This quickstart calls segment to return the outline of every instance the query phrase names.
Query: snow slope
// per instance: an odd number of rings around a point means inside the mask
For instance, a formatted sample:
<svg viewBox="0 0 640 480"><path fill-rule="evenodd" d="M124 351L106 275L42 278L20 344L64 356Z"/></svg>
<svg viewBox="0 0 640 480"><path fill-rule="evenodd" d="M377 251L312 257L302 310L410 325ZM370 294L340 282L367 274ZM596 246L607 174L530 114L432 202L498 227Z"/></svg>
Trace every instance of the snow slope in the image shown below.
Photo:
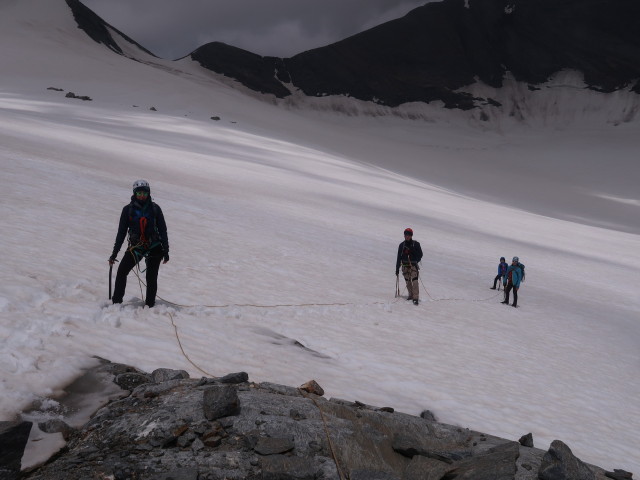
<svg viewBox="0 0 640 480"><path fill-rule="evenodd" d="M0 247L0 419L8 420L30 405L54 394L94 362L93 355L151 370L160 367L186 369L193 377L247 370L251 380L298 385L313 378L325 388L326 394L415 413L430 408L440 420L514 439L532 431L536 446L545 449L554 438L562 439L583 461L640 473L634 438L639 427L640 305L638 298L638 198L636 169L637 123L611 125L577 122L558 132L543 125L506 125L484 131L453 113L436 113L438 122L414 121L399 117L354 116L303 107L288 108L252 98L194 65L146 58L153 65L124 58L85 38L59 0L0 1L0 63L4 65L0 90ZM107 305L107 263L122 206L128 201L132 181L146 177L168 221L172 260L159 271L159 303L153 310L139 308L139 281L131 274L124 306ZM411 226L423 247L421 306L394 297L395 250L405 227ZM527 279L520 292L520 309L506 308L489 288L499 257L514 255L527 265ZM508 190L522 184L526 178L526 211L509 205ZM93 97L91 103L66 98L50 86ZM347 109L365 108L347 99L326 99ZM502 193L494 188L499 177L511 180ZM624 171L610 173L602 158ZM574 213L582 223L566 221ZM610 218L615 228L601 228Z"/></svg>

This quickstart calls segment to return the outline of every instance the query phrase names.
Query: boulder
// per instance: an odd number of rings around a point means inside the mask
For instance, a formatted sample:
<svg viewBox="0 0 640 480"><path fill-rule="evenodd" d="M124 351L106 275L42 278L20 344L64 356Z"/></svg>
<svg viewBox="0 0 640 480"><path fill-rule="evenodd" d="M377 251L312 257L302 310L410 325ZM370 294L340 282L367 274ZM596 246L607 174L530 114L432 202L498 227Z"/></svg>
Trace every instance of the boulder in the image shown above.
<svg viewBox="0 0 640 480"><path fill-rule="evenodd" d="M591 469L581 460L574 456L570 448L565 444L559 440L554 440L551 444L549 450L544 456L538 474L540 480L595 480L595 475Z"/></svg>
<svg viewBox="0 0 640 480"><path fill-rule="evenodd" d="M61 433L64 439L67 441L73 432L75 430L65 422L61 420L57 419L51 419L44 422L39 423L38 427L42 432L47 433Z"/></svg>
<svg viewBox="0 0 640 480"><path fill-rule="evenodd" d="M300 389L309 393L310 393L314 394L318 396L322 396L324 395L324 391L322 387L314 380L310 380L301 386Z"/></svg>
<svg viewBox="0 0 640 480"><path fill-rule="evenodd" d="M429 410L423 410L425 411L421 412L420 417L426 420L433 422L437 422L437 419L433 413Z"/></svg>
<svg viewBox="0 0 640 480"><path fill-rule="evenodd" d="M29 437L32 426L32 422L23 421L21 422L0 422L0 478L4 480L11 480L18 479L20 475L21 461L27 441Z"/></svg>
<svg viewBox="0 0 640 480"><path fill-rule="evenodd" d="M261 455L283 454L294 449L295 446L293 438L278 438L263 437L259 438L255 447L254 448L255 452Z"/></svg>
<svg viewBox="0 0 640 480"><path fill-rule="evenodd" d="M272 455L261 459L260 464L262 471L262 480L315 480L318 478L316 474L318 469L314 464L313 460L305 458L280 455Z"/></svg>
<svg viewBox="0 0 640 480"><path fill-rule="evenodd" d="M612 479L617 480L631 480L633 474L624 470L618 469L614 469L613 473L609 471L605 472L605 476Z"/></svg>
<svg viewBox="0 0 640 480"><path fill-rule="evenodd" d="M455 463L451 469L447 473L447 477L459 480L511 480L515 478L516 469L516 462L519 456L519 445L515 442L511 442L491 449L482 455L474 456Z"/></svg>
<svg viewBox="0 0 640 480"><path fill-rule="evenodd" d="M532 433L528 433L519 439L519 443L523 446L531 448L535 447L534 446Z"/></svg>
<svg viewBox="0 0 640 480"><path fill-rule="evenodd" d="M417 435L407 432L396 433L393 439L392 446L393 450L407 457L412 458L416 455L420 455L426 457L438 460L449 464L462 459L471 456L471 451L467 443L457 436L443 438L439 438L434 436Z"/></svg>
<svg viewBox="0 0 640 480"><path fill-rule="evenodd" d="M451 465L441 461L417 455L413 457L406 469L403 476L403 480L439 480L444 476L447 471L451 470Z"/></svg>
<svg viewBox="0 0 640 480"><path fill-rule="evenodd" d="M217 379L218 382L224 384L238 384L247 382L249 378L247 372L238 372L229 374Z"/></svg>
<svg viewBox="0 0 640 480"><path fill-rule="evenodd" d="M186 379L190 378L188 373L184 370L175 370L164 368L154 370L151 374L151 378L153 382L158 383L167 382L165 381L180 379Z"/></svg>
<svg viewBox="0 0 640 480"><path fill-rule="evenodd" d="M152 379L150 375L144 373L130 372L120 374L115 377L114 382L124 390L133 390L137 387L144 384L152 382Z"/></svg>
<svg viewBox="0 0 640 480"><path fill-rule="evenodd" d="M204 392L203 403L204 415L207 420L216 420L219 418L238 414L240 409L240 404L237 391L233 386L213 386L208 388Z"/></svg>

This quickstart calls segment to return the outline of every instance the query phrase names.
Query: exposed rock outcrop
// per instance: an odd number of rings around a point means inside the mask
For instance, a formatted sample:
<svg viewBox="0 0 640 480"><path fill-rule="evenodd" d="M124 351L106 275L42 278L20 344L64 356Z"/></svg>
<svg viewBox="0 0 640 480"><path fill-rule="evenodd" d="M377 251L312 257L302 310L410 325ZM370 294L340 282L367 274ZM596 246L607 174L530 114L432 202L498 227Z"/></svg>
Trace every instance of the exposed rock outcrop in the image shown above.
<svg viewBox="0 0 640 480"><path fill-rule="evenodd" d="M101 408L82 429L64 429L64 422L49 425L54 432L64 430L69 438L68 446L45 465L24 474L24 478L36 480L142 479L165 480L173 479L198 480L246 479L371 480L535 480L605 479L605 471L584 464L561 442L555 441L548 453L516 442L410 415L339 399L329 400L303 389L268 383L250 383L244 371L219 378L190 379L184 371L160 369L148 374L123 366L112 369L115 378L136 373L136 382L119 382L131 389L130 394ZM322 388L311 380L305 387Z"/></svg>
<svg viewBox="0 0 640 480"><path fill-rule="evenodd" d="M123 50L111 33L115 33L127 42L135 46L149 55L154 56L151 52L147 50L136 42L112 26L107 23L79 0L65 0L71 10L78 27L84 31L88 36L96 42L104 45L113 51L124 56Z"/></svg>
<svg viewBox="0 0 640 480"><path fill-rule="evenodd" d="M32 422L0 422L0 478L4 480L11 480L19 478L22 455L32 426Z"/></svg>

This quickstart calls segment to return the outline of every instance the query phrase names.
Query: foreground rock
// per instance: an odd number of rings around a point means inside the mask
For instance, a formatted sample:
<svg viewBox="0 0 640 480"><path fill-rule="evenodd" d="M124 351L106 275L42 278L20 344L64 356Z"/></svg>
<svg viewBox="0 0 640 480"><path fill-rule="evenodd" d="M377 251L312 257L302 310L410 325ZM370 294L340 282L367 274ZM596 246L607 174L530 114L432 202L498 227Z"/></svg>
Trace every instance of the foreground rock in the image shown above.
<svg viewBox="0 0 640 480"><path fill-rule="evenodd" d="M21 459L32 426L31 422L0 422L0 479L5 480L11 480L19 478Z"/></svg>
<svg viewBox="0 0 640 480"><path fill-rule="evenodd" d="M352 480L480 480L535 479L562 480L605 479L605 471L585 464L575 457L567 446L558 441L546 452L516 442L437 422L431 419L394 412L392 408L379 408L337 399L328 400L305 390L267 383L250 383L245 373L232 374L219 379L189 379L186 372L163 369L149 374L139 371L135 377L118 375L117 380L132 390L127 397L114 401L98 411L83 428L71 432L67 446L44 466L24 474L22 478L45 480L127 479L182 480L262 479L267 480L338 480L348 478Z"/></svg>

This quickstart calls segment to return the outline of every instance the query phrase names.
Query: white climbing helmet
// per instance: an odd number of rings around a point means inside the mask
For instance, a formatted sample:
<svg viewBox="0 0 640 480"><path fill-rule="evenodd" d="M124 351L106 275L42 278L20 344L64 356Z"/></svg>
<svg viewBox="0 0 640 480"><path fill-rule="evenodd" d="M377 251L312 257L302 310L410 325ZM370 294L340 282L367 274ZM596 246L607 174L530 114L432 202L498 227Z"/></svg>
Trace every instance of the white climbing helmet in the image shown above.
<svg viewBox="0 0 640 480"><path fill-rule="evenodd" d="M135 194L136 190L145 190L150 191L150 187L149 182L143 179L140 179L133 182L133 191Z"/></svg>

